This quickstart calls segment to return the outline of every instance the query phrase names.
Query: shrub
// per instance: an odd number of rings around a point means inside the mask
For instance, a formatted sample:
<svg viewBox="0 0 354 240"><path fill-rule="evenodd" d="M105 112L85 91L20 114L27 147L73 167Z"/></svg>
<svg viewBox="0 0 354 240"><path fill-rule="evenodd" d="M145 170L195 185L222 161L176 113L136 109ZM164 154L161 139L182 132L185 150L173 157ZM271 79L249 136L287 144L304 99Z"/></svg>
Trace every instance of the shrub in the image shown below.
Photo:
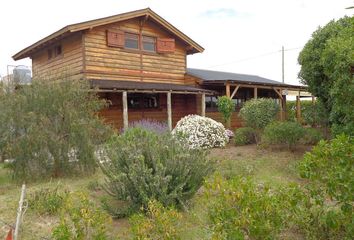
<svg viewBox="0 0 354 240"><path fill-rule="evenodd" d="M236 129L234 136L234 141L236 145L244 145L256 143L255 135L256 133L254 129L249 127L242 127L244 128L240 128Z"/></svg>
<svg viewBox="0 0 354 240"><path fill-rule="evenodd" d="M46 214L53 215L59 212L59 211L63 206L69 194L70 193L66 190L61 188L59 184L56 187L52 189L48 188L44 188L37 190L33 193L29 194L28 199L28 205L31 210L33 210L39 214Z"/></svg>
<svg viewBox="0 0 354 240"><path fill-rule="evenodd" d="M354 190L354 139L345 135L341 135L336 138L328 142L324 141L320 141L318 145L314 147L312 151L305 154L304 160L299 165L299 169L301 176L311 180L311 185L322 190L341 205L343 211L350 212L353 210L354 196L353 194Z"/></svg>
<svg viewBox="0 0 354 240"><path fill-rule="evenodd" d="M129 127L132 128L137 127L144 128L150 131L157 132L155 133L161 134L165 133L169 130L168 129L167 123L161 122L154 120L148 119L144 119L142 120L133 122L129 124ZM123 131L124 133L124 128Z"/></svg>
<svg viewBox="0 0 354 240"><path fill-rule="evenodd" d="M149 201L146 211L146 216L143 214L135 214L129 219L130 221L132 234L134 239L143 239L166 240L176 240L181 239L180 235L180 231L179 223L181 220L182 216L179 212L174 209L167 209L162 206L162 204L156 201Z"/></svg>
<svg viewBox="0 0 354 240"><path fill-rule="evenodd" d="M304 135L302 139L301 140L302 143L308 145L308 144L313 145L317 144L320 140L324 139L322 132L317 129L313 128L305 128L304 131Z"/></svg>
<svg viewBox="0 0 354 240"><path fill-rule="evenodd" d="M308 235L316 239L350 239L354 231L353 221L354 191L354 168L354 143L353 138L343 135L341 135L330 141L320 141L318 145L313 148L311 152L306 153L304 159L299 163L298 168L301 176L310 180L308 186L311 202L306 204L306 211L304 211L303 216L299 223Z"/></svg>
<svg viewBox="0 0 354 240"><path fill-rule="evenodd" d="M227 127L230 127L230 123L232 114L235 110L235 102L233 102L231 98L226 96L222 96L218 98L217 103L218 111L222 114L225 124L226 122Z"/></svg>
<svg viewBox="0 0 354 240"><path fill-rule="evenodd" d="M206 184L206 196L210 203L209 210L209 216L211 223L212 239L274 239L285 226L287 218L281 201L282 195L272 191L268 186L258 185L249 178L236 177L227 181L217 176Z"/></svg>
<svg viewBox="0 0 354 240"><path fill-rule="evenodd" d="M23 86L15 91L4 93L0 100L0 132L1 136L0 143L1 150L8 158L16 160L11 164L12 175L16 181L39 179L84 173L89 174L94 172L97 166L94 152L96 145L104 141L110 131L97 116L96 112L106 105L90 89L89 85L83 82L72 81L60 79L60 82L51 82L37 81L29 86Z"/></svg>
<svg viewBox="0 0 354 240"><path fill-rule="evenodd" d="M72 193L67 199L61 213L60 220L60 224L53 228L52 235L52 239L57 240L69 240L73 239L82 240L88 239L97 240L103 240L108 239L107 233L107 229L106 225L111 221L109 216L105 213L96 207L93 202L90 201L85 193L79 192L77 193Z"/></svg>
<svg viewBox="0 0 354 240"><path fill-rule="evenodd" d="M182 139L189 147L193 149L200 148L204 149L218 147L224 147L228 141L228 137L225 130L224 126L220 123L210 118L196 115L188 115L177 122L177 126L173 129L172 134Z"/></svg>
<svg viewBox="0 0 354 240"><path fill-rule="evenodd" d="M266 126L262 139L265 143L272 144L286 144L290 150L296 144L297 144L304 134L304 130L300 123L294 122L280 122L276 121Z"/></svg>
<svg viewBox="0 0 354 240"><path fill-rule="evenodd" d="M146 208L150 199L155 199L160 202L165 206L183 206L187 200L191 198L201 186L205 177L212 171L213 167L212 161L208 159L204 151L197 149L190 149L169 134L159 135L146 129L136 128L131 128L122 135L112 140L107 149L107 153L110 160L102 162L101 166L106 178L106 183L104 186L108 194L118 200L128 202L131 209L138 209L142 205ZM127 209L122 209L122 212L128 213Z"/></svg>
<svg viewBox="0 0 354 240"><path fill-rule="evenodd" d="M247 100L242 108L241 107L240 114L241 118L245 121L246 125L255 129L260 130L264 129L266 125L267 125L275 119L279 110L279 108L275 101L272 99L259 98L261 99L252 99L248 101Z"/></svg>

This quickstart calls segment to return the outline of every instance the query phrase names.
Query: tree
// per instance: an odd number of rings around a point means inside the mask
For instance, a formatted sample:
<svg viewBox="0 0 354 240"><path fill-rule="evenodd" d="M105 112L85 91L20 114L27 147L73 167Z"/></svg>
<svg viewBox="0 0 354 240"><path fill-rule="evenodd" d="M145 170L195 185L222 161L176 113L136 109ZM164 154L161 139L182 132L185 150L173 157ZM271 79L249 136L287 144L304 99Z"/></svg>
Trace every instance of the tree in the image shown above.
<svg viewBox="0 0 354 240"><path fill-rule="evenodd" d="M298 59L301 68L299 76L303 83L309 86L309 91L320 99L324 104L326 109L329 113L332 130L335 134L343 132L352 135L354 134L354 85L352 73L352 67L354 63L353 55L354 43L353 33L354 17L345 17L335 21L333 20L323 27L314 32L311 39L307 43L301 52Z"/></svg>
<svg viewBox="0 0 354 240"><path fill-rule="evenodd" d="M72 175L79 173L93 173L97 165L95 154L95 146L103 141L109 130L98 118L96 112L104 106L105 102L98 99L97 95L91 92L87 83L60 79L58 82L35 81L31 86L20 86L14 91L0 94L0 107L1 111L0 118L0 152L4 153L7 157L14 160L10 166L14 179L18 181L23 180Z"/></svg>

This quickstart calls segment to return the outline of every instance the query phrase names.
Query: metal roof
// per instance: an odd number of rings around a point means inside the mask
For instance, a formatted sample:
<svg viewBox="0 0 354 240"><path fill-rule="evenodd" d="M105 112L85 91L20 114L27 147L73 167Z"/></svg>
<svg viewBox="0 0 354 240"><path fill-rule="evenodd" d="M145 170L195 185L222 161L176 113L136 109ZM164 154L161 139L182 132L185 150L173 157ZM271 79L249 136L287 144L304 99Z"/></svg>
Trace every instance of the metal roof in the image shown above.
<svg viewBox="0 0 354 240"><path fill-rule="evenodd" d="M221 81L219 82L228 81L233 81L248 84L254 84L271 85L282 86L287 87L288 86L301 88L306 86L300 86L285 84L284 83L254 75L243 74L227 72L208 70L191 68L187 68L187 74L201 79L202 80L207 83L210 82L216 82Z"/></svg>

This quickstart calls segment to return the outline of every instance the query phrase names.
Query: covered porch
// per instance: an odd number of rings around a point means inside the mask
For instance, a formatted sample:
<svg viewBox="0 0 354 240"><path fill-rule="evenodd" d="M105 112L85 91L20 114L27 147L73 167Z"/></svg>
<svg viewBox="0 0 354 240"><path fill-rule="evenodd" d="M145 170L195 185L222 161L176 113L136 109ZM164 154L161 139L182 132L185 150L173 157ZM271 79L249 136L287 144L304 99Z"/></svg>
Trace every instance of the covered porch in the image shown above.
<svg viewBox="0 0 354 240"><path fill-rule="evenodd" d="M99 95L101 97L109 101L109 106L98 114L108 123L112 125L117 129L127 128L130 122L138 121L144 119L150 119L167 123L169 129L172 130L173 126L183 117L190 114L196 114L205 115L205 101L198 101L198 99L204 99L208 96L216 93L212 91L191 86L162 83L126 81L103 80L91 80L91 85Z"/></svg>
<svg viewBox="0 0 354 240"><path fill-rule="evenodd" d="M193 76L202 88L214 91L215 94L206 96L206 116L210 117L218 121L222 122L222 116L217 110L216 101L217 103L217 97L226 95L233 100L236 106L231 118L231 128L238 128L243 126L242 120L239 116L239 111L245 102L254 98L271 98L279 104L280 109L278 118L282 121L287 119L287 113L286 104L287 98L296 98L296 113L298 121L301 122L301 103L300 99L306 97L313 97L307 93L307 87L295 85L286 84L276 81L253 75L240 74L207 70L195 69L188 69L188 75Z"/></svg>

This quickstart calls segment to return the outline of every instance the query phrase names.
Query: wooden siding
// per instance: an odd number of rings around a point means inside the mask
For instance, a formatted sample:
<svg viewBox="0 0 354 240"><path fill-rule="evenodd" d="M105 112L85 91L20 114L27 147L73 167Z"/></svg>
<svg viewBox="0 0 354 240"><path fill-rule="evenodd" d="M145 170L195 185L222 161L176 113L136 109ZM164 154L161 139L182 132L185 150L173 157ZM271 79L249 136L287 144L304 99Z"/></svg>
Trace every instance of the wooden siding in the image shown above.
<svg viewBox="0 0 354 240"><path fill-rule="evenodd" d="M84 38L85 72L86 79L100 79L123 80L157 82L181 84L186 84L184 76L186 71L186 46L176 39L176 48L174 53L163 54L144 52L137 50L130 50L122 48L108 47L106 40L106 30L119 30L139 34L140 22L137 18L103 26L99 26L85 32ZM164 31L156 24L148 20L143 24L142 31L142 35L164 38L172 38L173 36Z"/></svg>
<svg viewBox="0 0 354 240"><path fill-rule="evenodd" d="M122 93L107 93L105 94L101 94L101 97L106 99L112 102L112 106L108 108L101 110L99 114L107 123L112 125L115 129L121 129L123 126ZM167 123L167 94L159 94L160 108L158 109L128 109L128 118L130 123L136 121L144 119L150 119L162 122ZM196 114L196 95L172 94L172 117L173 127L183 117L189 114ZM129 92L128 95L129 98Z"/></svg>
<svg viewBox="0 0 354 240"><path fill-rule="evenodd" d="M83 55L82 46L82 37L81 33L79 33L74 35L57 42L50 46L42 50L36 54L32 56L32 61L33 79L45 79L54 80L58 78L63 78L78 79L82 78ZM58 56L48 60L48 50L60 44L62 49L62 54Z"/></svg>

